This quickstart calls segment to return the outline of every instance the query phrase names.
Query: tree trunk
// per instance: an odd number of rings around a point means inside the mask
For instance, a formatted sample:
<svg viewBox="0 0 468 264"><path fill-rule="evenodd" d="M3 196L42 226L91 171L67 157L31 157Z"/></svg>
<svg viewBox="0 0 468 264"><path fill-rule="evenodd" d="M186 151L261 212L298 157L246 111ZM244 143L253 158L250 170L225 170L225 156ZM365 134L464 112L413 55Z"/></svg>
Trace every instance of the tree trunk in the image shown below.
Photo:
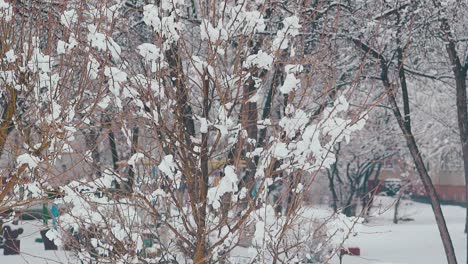
<svg viewBox="0 0 468 264"><path fill-rule="evenodd" d="M457 114L458 124L460 133L460 138L462 146L462 151L464 166L465 190L465 203L468 202L468 142L468 119L466 85L466 70L464 69L454 67L454 72L456 80L456 98ZM465 229L465 233L468 233L468 207L467 205L466 214ZM466 241L468 242L468 236Z"/></svg>
<svg viewBox="0 0 468 264"><path fill-rule="evenodd" d="M456 82L456 96L457 116L461 142L462 146L462 152L464 165L465 187L465 195L466 215L465 224L466 242L466 253L468 259L468 113L467 108L466 81L468 66L468 60L462 65L456 49L455 39L452 34L452 30L448 20L443 13L443 7L441 1L433 0L433 4L438 10L441 31L445 42L445 46L449 57Z"/></svg>
<svg viewBox="0 0 468 264"><path fill-rule="evenodd" d="M393 222L394 224L398 224L399 216L399 208L401 200L401 197L400 193L397 197L397 198L394 209L394 213Z"/></svg>
<svg viewBox="0 0 468 264"><path fill-rule="evenodd" d="M16 105L18 93L13 87L9 86L8 85L6 90L10 93L10 98L6 104L5 105L4 111L1 118L0 129L0 157L2 156L3 152L8 136L13 129L14 127L13 120L16 113Z"/></svg>
<svg viewBox="0 0 468 264"><path fill-rule="evenodd" d="M113 164L113 169L116 170L117 170L118 166L117 161L118 163L118 154L115 140L115 136L112 130L112 129L111 125L109 128L108 135L109 143L111 151Z"/></svg>
<svg viewBox="0 0 468 264"><path fill-rule="evenodd" d="M183 70L181 55L178 47L178 43L174 43L168 51L166 51L166 55L170 70L169 74L172 85L176 88L176 97L177 101L176 108L177 123L179 124L178 131L178 135L182 141L184 139L186 146L192 146L192 137L195 136L195 126L192 108L189 102L189 94L186 85L186 77ZM187 193L191 193L190 198L192 210L196 212L197 210L193 201L197 199L194 195L197 187L188 174L193 174L188 165L183 172L182 179L182 184L180 187L179 198L182 203L186 203L186 199L183 199ZM191 156L182 147L179 149L182 160L188 160Z"/></svg>
<svg viewBox="0 0 468 264"><path fill-rule="evenodd" d="M396 103L395 99L392 94L390 97L392 102L392 108L394 108L394 113L400 126L404 133L407 143L409 149L427 194L429 196L434 213L441 237L444 247L448 263L451 264L456 264L457 262L452 242L449 234L444 216L441 208L439 199L436 192L431 179L428 173L421 155L413 135L406 133L406 128L401 114L397 108L395 111Z"/></svg>
<svg viewBox="0 0 468 264"><path fill-rule="evenodd" d="M370 212L373 205L374 197L377 193L378 189L378 181L380 174L382 166L382 162L380 161L379 161L377 165L377 167L376 172L375 172L373 181L372 188L373 189L369 190L369 197L368 206L365 217L368 217ZM384 158L380 158L380 160L381 160Z"/></svg>
<svg viewBox="0 0 468 264"><path fill-rule="evenodd" d="M355 190L353 189L348 197L344 206L344 208L343 213L348 217L355 216L355 210L354 197Z"/></svg>
<svg viewBox="0 0 468 264"><path fill-rule="evenodd" d="M327 170L329 182L329 188L332 195L332 209L333 207L334 212L337 212L338 206L338 197L335 189L334 178L336 165L336 161L332 166L332 168L328 169Z"/></svg>
<svg viewBox="0 0 468 264"><path fill-rule="evenodd" d="M450 56L452 61L454 74L456 79L456 99L457 115L461 145L462 145L462 151L464 167L465 189L465 203L466 209L465 228L465 232L467 235L466 243L467 241L467 246L466 251L468 260L468 119L466 85L466 80L467 74L466 70L468 65L461 67L460 62L455 52L455 47L449 44L447 48L449 54L454 54ZM456 56L453 58L451 57Z"/></svg>
<svg viewBox="0 0 468 264"><path fill-rule="evenodd" d="M456 264L457 262L456 257L450 235L448 231L445 219L441 208L439 199L426 168L413 135L408 129L407 124L409 121L402 116L396 101L394 85L390 83L388 76L388 70L387 61L380 53L358 39L352 39L355 45L371 56L380 61L381 71L381 79L388 96L389 101L394 115L400 128L403 133L412 157L426 192L429 197L444 248L448 264ZM409 101L407 97L403 97L403 103L409 105ZM404 108L409 110L409 106Z"/></svg>
<svg viewBox="0 0 468 264"><path fill-rule="evenodd" d="M254 78L257 74L254 76L249 78L248 85L243 86L243 101L244 103L242 107L242 127L246 129L248 138L257 141L258 132L257 123L258 117L257 102L249 102L250 97L254 96L256 92L255 82ZM248 194L251 195L251 191L254 185L254 177L256 169L256 165L254 160L248 160L246 178L244 183L246 188L249 190ZM247 141L245 149L246 152L250 152L254 150L255 146Z"/></svg>
<svg viewBox="0 0 468 264"><path fill-rule="evenodd" d="M138 126L133 127L131 151L130 156L132 156L137 152L139 136L139 130ZM130 192L133 190L135 179L135 169L133 165L131 165L130 164L128 173L129 175L128 181L128 185L127 187Z"/></svg>
<svg viewBox="0 0 468 264"><path fill-rule="evenodd" d="M206 237L207 233L206 226L207 200L207 196L209 184L209 165L208 167L209 153L208 143L209 135L209 129L206 133L202 133L201 137L200 160L200 177L198 178L199 194L198 203L201 204L196 218L197 224L197 239L194 257L194 264L201 264L206 263L208 254L206 246ZM208 122L210 108L209 99L209 83L208 72L205 72L204 79L205 81L203 87L203 116Z"/></svg>
<svg viewBox="0 0 468 264"><path fill-rule="evenodd" d="M93 178L91 179L94 179L94 177L101 177L100 160L99 146L97 140L99 136L99 132L94 128L90 128L89 132L88 133L84 132L83 133L85 137L85 141L87 148L91 150L91 154L92 160L90 167L91 167L91 174Z"/></svg>
<svg viewBox="0 0 468 264"><path fill-rule="evenodd" d="M421 179L426 192L430 199L432 207L442 240L448 263L453 264L457 263L456 257L450 235L448 231L445 219L441 208L439 199L423 160L414 137L411 131L408 131L407 122L401 114L396 101L393 87L388 78L388 70L385 62L383 59L381 63L382 71L382 80L385 88L386 88L390 104L399 126L403 133L416 167ZM409 103L407 100L404 100L405 105Z"/></svg>

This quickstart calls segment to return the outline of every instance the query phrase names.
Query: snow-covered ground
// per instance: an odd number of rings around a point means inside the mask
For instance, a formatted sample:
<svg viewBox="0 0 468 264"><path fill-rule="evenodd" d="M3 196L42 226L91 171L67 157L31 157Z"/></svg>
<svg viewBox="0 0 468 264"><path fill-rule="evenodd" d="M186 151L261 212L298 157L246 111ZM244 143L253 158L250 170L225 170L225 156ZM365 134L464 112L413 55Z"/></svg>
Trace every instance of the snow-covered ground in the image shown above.
<svg viewBox="0 0 468 264"><path fill-rule="evenodd" d="M344 245L349 246L358 246L361 250L361 256L344 256L342 264L439 264L446 263L442 244L438 232L430 205L418 203L406 200L402 201L400 209L400 217L409 218L415 220L393 224L394 202L393 198L385 197L377 197L370 222L356 225L357 235L351 237ZM23 263L74 263L65 251L45 251L42 243L38 243L34 240L40 237L39 231L43 224L39 221L22 221L19 226L24 227L24 233L20 236L21 242L21 255L11 256L4 256L0 250L0 263L12 264ZM458 206L442 206L444 211L458 259L458 263L467 263L466 254L466 237L464 233L465 209ZM338 264L338 259L334 258L331 263Z"/></svg>
<svg viewBox="0 0 468 264"><path fill-rule="evenodd" d="M400 209L400 217L411 218L415 221L401 222L397 224L393 224L394 204L394 198L384 197L377 197L370 221L357 227L358 234L350 238L345 244L348 246L358 246L361 250L361 256L344 256L342 264L438 264L447 263L444 253L443 247L434 218L432 210L430 205L406 200L402 201ZM443 210L456 252L458 263L467 263L466 254L466 234L464 233L465 213L465 209L459 206L443 206ZM336 259L334 263L339 263Z"/></svg>
<svg viewBox="0 0 468 264"><path fill-rule="evenodd" d="M66 251L58 250L60 251L45 251L43 243L39 243L35 242L36 238L41 238L40 231L44 226L41 221L20 221L18 226L10 225L14 229L21 227L24 231L19 237L21 245L20 247L21 253L20 255L3 256L3 250L0 250L0 263L11 264L19 264L28 263L35 264L50 263L48 264L57 263L74 263L72 259L67 255Z"/></svg>

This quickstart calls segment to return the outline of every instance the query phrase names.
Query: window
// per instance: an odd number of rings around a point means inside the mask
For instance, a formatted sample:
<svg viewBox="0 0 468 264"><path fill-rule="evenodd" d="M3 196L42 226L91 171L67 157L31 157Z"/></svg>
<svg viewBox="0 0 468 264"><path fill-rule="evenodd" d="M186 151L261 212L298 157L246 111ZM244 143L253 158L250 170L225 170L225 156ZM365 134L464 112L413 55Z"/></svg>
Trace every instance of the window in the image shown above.
<svg viewBox="0 0 468 264"><path fill-rule="evenodd" d="M458 171L462 169L462 158L459 152L457 151L451 151L443 156L442 159L442 169L449 171Z"/></svg>
<svg viewBox="0 0 468 264"><path fill-rule="evenodd" d="M390 158L385 159L383 167L387 169L393 169L394 167L394 159L392 157L388 157Z"/></svg>

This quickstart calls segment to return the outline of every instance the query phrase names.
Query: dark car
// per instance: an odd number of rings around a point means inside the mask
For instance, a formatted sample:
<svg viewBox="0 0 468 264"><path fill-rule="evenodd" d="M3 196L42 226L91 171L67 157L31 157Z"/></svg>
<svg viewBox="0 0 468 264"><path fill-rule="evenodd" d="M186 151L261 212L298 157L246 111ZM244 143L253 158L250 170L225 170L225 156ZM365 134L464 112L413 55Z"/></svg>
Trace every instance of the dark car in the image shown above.
<svg viewBox="0 0 468 264"><path fill-rule="evenodd" d="M382 183L382 192L389 196L393 196L398 193L402 186L402 182L401 179L395 178L388 178L390 179L385 179Z"/></svg>

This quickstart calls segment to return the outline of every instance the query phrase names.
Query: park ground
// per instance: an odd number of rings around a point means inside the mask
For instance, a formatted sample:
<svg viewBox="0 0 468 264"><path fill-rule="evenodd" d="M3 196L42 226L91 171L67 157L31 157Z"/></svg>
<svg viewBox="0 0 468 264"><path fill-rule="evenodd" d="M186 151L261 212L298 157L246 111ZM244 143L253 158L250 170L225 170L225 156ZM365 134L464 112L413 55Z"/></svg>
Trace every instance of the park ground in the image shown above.
<svg viewBox="0 0 468 264"><path fill-rule="evenodd" d="M369 221L355 226L355 231L345 243L346 247L360 247L361 256L344 256L341 264L439 264L446 263L442 244L430 205L409 200L402 200L400 210L400 217L408 221L401 221L397 224L393 224L394 206L395 198L378 196L374 202L374 206L371 211ZM20 236L21 242L21 254L14 256L4 256L0 253L0 263L16 264L29 263L71 263L75 261L64 251L45 251L42 244L34 241L40 237L39 231L43 224L39 221L21 221L18 225L24 228L24 233ZM458 263L467 263L466 254L466 236L464 232L465 208L458 206L443 205L443 209L458 259ZM339 264L339 259L336 257L331 260L331 264Z"/></svg>

